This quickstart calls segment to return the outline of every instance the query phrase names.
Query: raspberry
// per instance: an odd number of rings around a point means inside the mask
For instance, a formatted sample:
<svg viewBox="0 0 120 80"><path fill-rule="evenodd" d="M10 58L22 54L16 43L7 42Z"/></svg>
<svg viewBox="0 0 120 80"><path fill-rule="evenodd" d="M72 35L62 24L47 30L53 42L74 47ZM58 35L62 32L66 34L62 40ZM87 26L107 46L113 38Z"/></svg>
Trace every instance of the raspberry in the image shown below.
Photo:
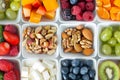
<svg viewBox="0 0 120 80"><path fill-rule="evenodd" d="M86 0L86 2L92 2L94 0Z"/></svg>
<svg viewBox="0 0 120 80"><path fill-rule="evenodd" d="M78 5L81 9L82 10L84 11L86 9L85 6L85 2L79 2Z"/></svg>
<svg viewBox="0 0 120 80"><path fill-rule="evenodd" d="M83 13L83 20L88 21L92 21L94 17L93 13L91 11L87 11Z"/></svg>
<svg viewBox="0 0 120 80"><path fill-rule="evenodd" d="M11 25L6 25L4 29L4 30L15 34L19 31L18 30L15 26Z"/></svg>
<svg viewBox="0 0 120 80"><path fill-rule="evenodd" d="M77 15L76 16L76 20L78 20L79 21L83 19L81 15L79 14Z"/></svg>
<svg viewBox="0 0 120 80"><path fill-rule="evenodd" d="M69 0L60 0L61 4L63 2L67 2Z"/></svg>
<svg viewBox="0 0 120 80"><path fill-rule="evenodd" d="M67 9L70 8L70 4L67 2L62 2L61 5L62 10L63 9Z"/></svg>
<svg viewBox="0 0 120 80"><path fill-rule="evenodd" d="M14 67L12 63L10 61L6 60L0 60L0 70L4 72L7 72L13 69Z"/></svg>
<svg viewBox="0 0 120 80"><path fill-rule="evenodd" d="M92 2L88 2L87 4L86 2L86 9L92 11L94 10L95 6Z"/></svg>
<svg viewBox="0 0 120 80"><path fill-rule="evenodd" d="M11 56L17 56L19 52L18 47L19 46L12 46L9 54Z"/></svg>
<svg viewBox="0 0 120 80"><path fill-rule="evenodd" d="M17 80L17 79L16 75L14 71L11 71L4 74L4 80Z"/></svg>
<svg viewBox="0 0 120 80"><path fill-rule="evenodd" d="M81 8L78 6L73 6L71 10L71 14L73 15L77 15L81 13Z"/></svg>

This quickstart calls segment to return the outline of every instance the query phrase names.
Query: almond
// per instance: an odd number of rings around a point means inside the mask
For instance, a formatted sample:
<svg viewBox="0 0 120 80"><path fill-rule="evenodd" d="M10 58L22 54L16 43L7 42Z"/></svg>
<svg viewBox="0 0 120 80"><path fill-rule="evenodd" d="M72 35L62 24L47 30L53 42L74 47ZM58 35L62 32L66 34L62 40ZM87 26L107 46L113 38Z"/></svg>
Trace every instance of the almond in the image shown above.
<svg viewBox="0 0 120 80"><path fill-rule="evenodd" d="M82 25L80 25L76 27L76 29L81 30L82 30L84 26Z"/></svg>
<svg viewBox="0 0 120 80"><path fill-rule="evenodd" d="M81 52L82 50L82 48L80 44L74 44L74 48L76 51L77 52Z"/></svg>
<svg viewBox="0 0 120 80"><path fill-rule="evenodd" d="M62 38L65 39L69 37L65 32L62 32Z"/></svg>
<svg viewBox="0 0 120 80"><path fill-rule="evenodd" d="M65 53L70 52L73 50L73 47L68 48L64 49L64 51Z"/></svg>
<svg viewBox="0 0 120 80"><path fill-rule="evenodd" d="M91 30L86 28L85 27L82 31L83 36L87 39L91 41L93 41L93 35Z"/></svg>
<svg viewBox="0 0 120 80"><path fill-rule="evenodd" d="M90 48L88 49L84 49L83 52L84 55L89 56L92 54L93 54L94 50Z"/></svg>

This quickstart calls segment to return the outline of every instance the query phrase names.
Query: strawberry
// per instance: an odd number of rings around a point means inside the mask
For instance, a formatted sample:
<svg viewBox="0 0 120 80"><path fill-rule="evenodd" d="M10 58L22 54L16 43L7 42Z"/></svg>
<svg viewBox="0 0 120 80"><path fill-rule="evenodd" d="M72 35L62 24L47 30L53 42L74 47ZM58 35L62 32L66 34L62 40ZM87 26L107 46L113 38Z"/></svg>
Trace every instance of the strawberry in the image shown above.
<svg viewBox="0 0 120 80"><path fill-rule="evenodd" d="M4 72L8 72L14 68L13 64L9 61L7 60L2 60L4 59L0 60L0 70Z"/></svg>
<svg viewBox="0 0 120 80"><path fill-rule="evenodd" d="M12 69L11 71L4 74L4 80L17 80L17 77L14 71Z"/></svg>
<svg viewBox="0 0 120 80"><path fill-rule="evenodd" d="M18 47L19 46L12 46L9 54L11 56L17 56L19 52Z"/></svg>
<svg viewBox="0 0 120 80"><path fill-rule="evenodd" d="M11 33L15 33L15 35L18 31L18 30L15 26L11 25L6 25L4 29L6 31L10 32Z"/></svg>
<svg viewBox="0 0 120 80"><path fill-rule="evenodd" d="M17 79L15 80L20 80L20 74L18 69L14 69L13 71L15 72Z"/></svg>

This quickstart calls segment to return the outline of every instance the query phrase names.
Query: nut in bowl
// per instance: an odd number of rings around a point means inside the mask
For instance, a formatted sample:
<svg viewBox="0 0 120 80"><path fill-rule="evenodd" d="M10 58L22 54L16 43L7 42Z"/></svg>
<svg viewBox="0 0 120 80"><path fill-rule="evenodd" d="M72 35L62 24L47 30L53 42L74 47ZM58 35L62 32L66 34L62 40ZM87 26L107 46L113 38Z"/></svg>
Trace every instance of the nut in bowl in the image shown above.
<svg viewBox="0 0 120 80"><path fill-rule="evenodd" d="M24 57L28 57L32 56L30 57L36 57L34 56L39 57L40 55L42 59L42 56L44 59L44 56L55 57L59 56L58 55L58 51L57 53L58 47L58 39L57 34L58 36L57 29L58 29L57 24L54 24L50 23L52 24L46 23L46 24L44 23L40 25L23 25L24 29L23 30L22 38L23 38L22 46L24 47L23 50L23 55ZM28 54L29 56L27 56Z"/></svg>
<svg viewBox="0 0 120 80"><path fill-rule="evenodd" d="M99 29L98 27L99 31L98 32L98 40L99 38L98 42L99 46L98 44L99 56L102 57L120 57L120 36L119 38L120 34L120 24L118 23L106 23L108 24L104 23L99 23L101 24L98 24Z"/></svg>
<svg viewBox="0 0 120 80"><path fill-rule="evenodd" d="M96 54L96 47L95 49L96 43L95 36L94 32L96 28L96 25L92 23L85 23L81 24L64 24L60 25L61 29L61 41L62 39L61 44L61 51L60 55L63 57L69 56L70 57L74 57L89 56L95 56Z"/></svg>
<svg viewBox="0 0 120 80"><path fill-rule="evenodd" d="M21 74L22 80L58 80L58 61L54 59L24 59L22 62L22 68L21 72L22 70Z"/></svg>

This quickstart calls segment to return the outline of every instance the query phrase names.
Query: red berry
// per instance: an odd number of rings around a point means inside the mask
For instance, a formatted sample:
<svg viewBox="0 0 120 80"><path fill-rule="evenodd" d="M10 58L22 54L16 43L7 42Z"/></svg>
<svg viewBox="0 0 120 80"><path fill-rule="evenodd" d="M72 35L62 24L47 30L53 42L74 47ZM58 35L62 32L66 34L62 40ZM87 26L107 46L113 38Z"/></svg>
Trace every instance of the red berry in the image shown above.
<svg viewBox="0 0 120 80"><path fill-rule="evenodd" d="M93 11L95 7L95 6L92 2L88 2L87 4L86 2L86 10L88 10Z"/></svg>
<svg viewBox="0 0 120 80"><path fill-rule="evenodd" d="M87 11L83 13L83 20L88 21L92 21L94 18L94 16L92 12L91 11Z"/></svg>
<svg viewBox="0 0 120 80"><path fill-rule="evenodd" d="M15 26L11 25L6 25L4 29L4 30L9 32L14 33L16 34L18 31L18 30Z"/></svg>
<svg viewBox="0 0 120 80"><path fill-rule="evenodd" d="M92 2L94 0L85 0L88 2Z"/></svg>
<svg viewBox="0 0 120 80"><path fill-rule="evenodd" d="M14 68L13 64L9 61L7 60L0 60L0 70L4 72L8 72Z"/></svg>
<svg viewBox="0 0 120 80"><path fill-rule="evenodd" d="M78 5L81 9L82 10L84 11L86 9L85 6L85 2L79 2Z"/></svg>
<svg viewBox="0 0 120 80"><path fill-rule="evenodd" d="M78 20L79 21L83 19L81 15L79 14L77 15L76 16L76 20Z"/></svg>
<svg viewBox="0 0 120 80"><path fill-rule="evenodd" d="M62 4L61 2L61 7L62 9L66 9L70 8L70 4L67 2L63 2Z"/></svg>
<svg viewBox="0 0 120 80"><path fill-rule="evenodd" d="M69 0L60 0L60 2L67 2Z"/></svg>
<svg viewBox="0 0 120 80"><path fill-rule="evenodd" d="M9 54L11 56L17 56L19 52L18 47L19 46L12 46Z"/></svg>
<svg viewBox="0 0 120 80"><path fill-rule="evenodd" d="M14 69L13 71L15 72L17 79L15 80L20 80L20 74L18 69Z"/></svg>
<svg viewBox="0 0 120 80"><path fill-rule="evenodd" d="M17 80L17 78L15 72L11 70L11 71L4 74L4 80Z"/></svg>
<svg viewBox="0 0 120 80"><path fill-rule="evenodd" d="M81 8L78 6L73 6L71 10L71 14L73 15L77 15L81 13Z"/></svg>

